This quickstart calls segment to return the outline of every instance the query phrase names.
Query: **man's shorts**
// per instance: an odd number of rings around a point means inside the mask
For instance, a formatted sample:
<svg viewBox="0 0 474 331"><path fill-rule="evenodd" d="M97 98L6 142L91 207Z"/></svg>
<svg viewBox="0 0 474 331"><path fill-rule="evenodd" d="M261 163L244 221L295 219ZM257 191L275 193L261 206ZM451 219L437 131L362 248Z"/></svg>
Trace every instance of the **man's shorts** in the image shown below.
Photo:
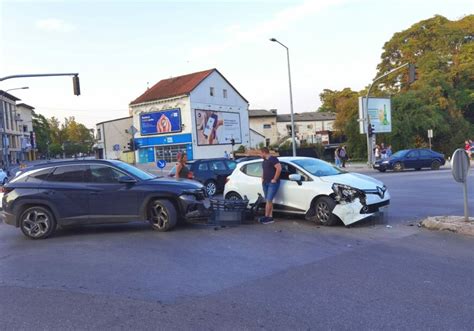
<svg viewBox="0 0 474 331"><path fill-rule="evenodd" d="M273 200L275 196L278 191L280 184L279 180L277 183L264 183L262 184L264 196L266 201L269 202L273 202Z"/></svg>

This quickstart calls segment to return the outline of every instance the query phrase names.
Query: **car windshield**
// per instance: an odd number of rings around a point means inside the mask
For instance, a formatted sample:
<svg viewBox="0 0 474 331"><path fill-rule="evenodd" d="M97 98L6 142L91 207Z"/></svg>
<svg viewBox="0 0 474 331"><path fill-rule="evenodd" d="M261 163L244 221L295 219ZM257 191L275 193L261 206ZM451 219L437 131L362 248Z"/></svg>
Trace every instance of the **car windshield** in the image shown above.
<svg viewBox="0 0 474 331"><path fill-rule="evenodd" d="M328 163L317 159L313 159L310 158L306 159L299 159L292 162L299 166L308 172L315 176L321 177L326 176L332 176L337 175L345 173L344 172Z"/></svg>
<svg viewBox="0 0 474 331"><path fill-rule="evenodd" d="M157 177L136 167L122 162L118 162L113 164L117 165L116 166L128 172L138 178L142 180L146 180L155 178Z"/></svg>
<svg viewBox="0 0 474 331"><path fill-rule="evenodd" d="M390 157L394 158L397 158L404 157L407 152L409 151L407 150L403 150L399 151L395 153Z"/></svg>

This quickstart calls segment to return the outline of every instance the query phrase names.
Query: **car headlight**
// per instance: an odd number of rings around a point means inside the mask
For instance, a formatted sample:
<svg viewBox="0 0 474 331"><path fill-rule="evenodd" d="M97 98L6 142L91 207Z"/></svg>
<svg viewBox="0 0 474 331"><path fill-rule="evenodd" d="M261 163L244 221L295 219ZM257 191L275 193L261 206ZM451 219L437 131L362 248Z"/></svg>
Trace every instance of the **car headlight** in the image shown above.
<svg viewBox="0 0 474 331"><path fill-rule="evenodd" d="M389 162L390 161L386 160L381 163L383 164L389 164Z"/></svg>
<svg viewBox="0 0 474 331"><path fill-rule="evenodd" d="M360 198L362 203L366 202L365 201L365 194L360 190L347 185L335 183L331 186L336 196L336 200L342 202L351 202L355 200L356 198Z"/></svg>

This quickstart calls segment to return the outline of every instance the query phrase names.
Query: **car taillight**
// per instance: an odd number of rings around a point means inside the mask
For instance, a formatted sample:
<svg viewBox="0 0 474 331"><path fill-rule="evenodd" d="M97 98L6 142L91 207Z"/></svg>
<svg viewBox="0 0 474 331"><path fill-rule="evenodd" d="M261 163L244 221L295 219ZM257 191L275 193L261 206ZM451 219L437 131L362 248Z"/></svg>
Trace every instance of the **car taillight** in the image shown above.
<svg viewBox="0 0 474 331"><path fill-rule="evenodd" d="M193 173L190 171L188 174L188 179L193 179L194 177Z"/></svg>

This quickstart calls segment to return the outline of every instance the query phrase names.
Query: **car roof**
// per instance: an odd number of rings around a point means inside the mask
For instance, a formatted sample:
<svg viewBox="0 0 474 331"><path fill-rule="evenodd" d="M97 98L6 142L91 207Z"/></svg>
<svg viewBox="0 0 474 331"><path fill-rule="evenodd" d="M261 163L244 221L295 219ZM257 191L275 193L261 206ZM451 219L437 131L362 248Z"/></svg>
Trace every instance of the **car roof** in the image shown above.
<svg viewBox="0 0 474 331"><path fill-rule="evenodd" d="M190 160L185 163L187 163L191 164L194 163L208 161L234 161L235 163L235 160L231 160L223 157L221 158L217 158L201 159Z"/></svg>
<svg viewBox="0 0 474 331"><path fill-rule="evenodd" d="M92 159L88 160L65 160L55 161L57 160L44 162L37 164L35 164L26 168L22 169L22 171L27 171L35 169L50 167L54 167L67 165L86 164L115 164L122 163L122 161L114 160L105 160Z"/></svg>
<svg viewBox="0 0 474 331"><path fill-rule="evenodd" d="M294 156L282 156L284 157L277 156L278 160L281 161L292 162L300 160L309 160L313 159L323 161L321 162L326 162L326 161L316 158L310 157L298 156L292 157ZM253 163L257 161L264 161L261 159L254 159L250 160L246 160L238 163L239 166L244 166L242 165Z"/></svg>

